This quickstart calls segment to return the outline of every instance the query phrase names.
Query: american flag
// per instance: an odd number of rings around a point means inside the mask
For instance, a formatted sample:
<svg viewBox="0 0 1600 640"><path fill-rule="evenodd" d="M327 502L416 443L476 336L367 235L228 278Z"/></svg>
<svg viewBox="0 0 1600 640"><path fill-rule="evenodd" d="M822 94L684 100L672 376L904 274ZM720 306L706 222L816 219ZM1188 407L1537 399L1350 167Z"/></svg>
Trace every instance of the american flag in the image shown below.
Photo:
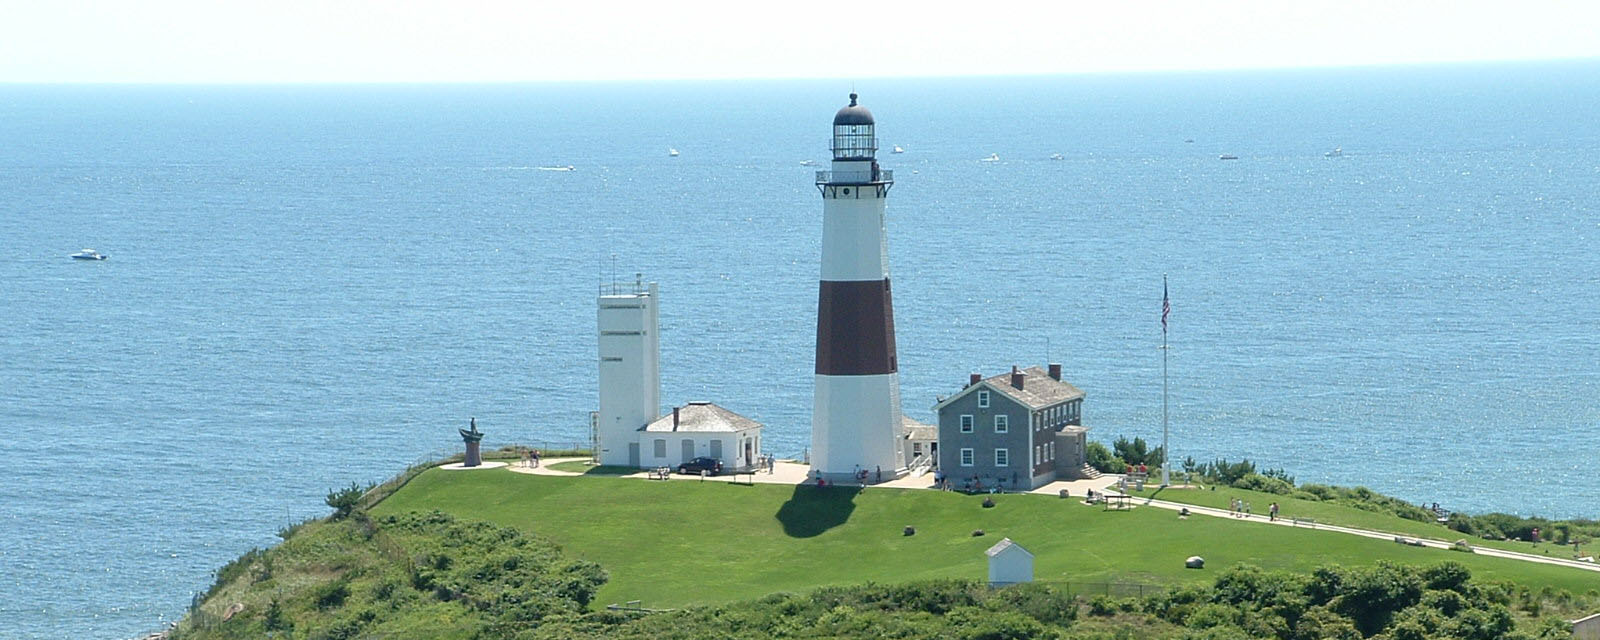
<svg viewBox="0 0 1600 640"><path fill-rule="evenodd" d="M1164 276L1163 287L1163 298L1161 318L1161 322L1164 333L1167 331L1167 317L1170 312L1170 303L1168 297L1167 284Z"/></svg>

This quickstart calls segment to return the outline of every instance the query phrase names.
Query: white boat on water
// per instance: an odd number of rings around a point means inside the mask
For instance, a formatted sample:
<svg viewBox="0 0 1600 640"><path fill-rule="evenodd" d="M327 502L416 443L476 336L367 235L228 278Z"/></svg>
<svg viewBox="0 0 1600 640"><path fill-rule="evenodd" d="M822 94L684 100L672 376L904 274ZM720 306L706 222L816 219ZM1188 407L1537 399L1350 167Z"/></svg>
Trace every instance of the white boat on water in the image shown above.
<svg viewBox="0 0 1600 640"><path fill-rule="evenodd" d="M803 160L798 163L802 166L816 166L817 162L810 160Z"/></svg>
<svg viewBox="0 0 1600 640"><path fill-rule="evenodd" d="M84 248L79 253L71 254L71 258L79 260L104 260L108 257L106 254L102 254L91 248Z"/></svg>
<svg viewBox="0 0 1600 640"><path fill-rule="evenodd" d="M566 166L541 166L537 168L542 171L574 171L575 167L571 164Z"/></svg>
<svg viewBox="0 0 1600 640"><path fill-rule="evenodd" d="M998 162L1000 159L997 153L992 153L989 157L979 160L982 162Z"/></svg>
<svg viewBox="0 0 1600 640"><path fill-rule="evenodd" d="M1230 154L1223 154L1219 156L1219 160L1238 160L1239 158L1238 156Z"/></svg>
<svg viewBox="0 0 1600 640"><path fill-rule="evenodd" d="M674 148L669 148L669 157L677 157L680 155L678 150Z"/></svg>
<svg viewBox="0 0 1600 640"><path fill-rule="evenodd" d="M898 145L894 145L892 153L897 154L904 153L904 149Z"/></svg>
<svg viewBox="0 0 1600 640"><path fill-rule="evenodd" d="M1334 147L1336 148L1325 153L1325 157L1342 157L1342 147Z"/></svg>
<svg viewBox="0 0 1600 640"><path fill-rule="evenodd" d="M1050 156L1050 160L1064 160L1064 155L1060 153L1055 153Z"/></svg>

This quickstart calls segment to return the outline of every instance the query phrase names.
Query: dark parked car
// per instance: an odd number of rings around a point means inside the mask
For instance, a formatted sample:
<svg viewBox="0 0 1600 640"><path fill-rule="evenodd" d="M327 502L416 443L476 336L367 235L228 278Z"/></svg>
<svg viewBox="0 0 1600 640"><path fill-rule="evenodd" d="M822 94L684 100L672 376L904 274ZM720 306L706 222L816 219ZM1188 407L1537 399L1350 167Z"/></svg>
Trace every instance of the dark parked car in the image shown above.
<svg viewBox="0 0 1600 640"><path fill-rule="evenodd" d="M677 468L679 474L698 474L702 471L706 471L710 475L714 476L720 474L723 468L722 462L718 459L707 457L699 457L681 464Z"/></svg>

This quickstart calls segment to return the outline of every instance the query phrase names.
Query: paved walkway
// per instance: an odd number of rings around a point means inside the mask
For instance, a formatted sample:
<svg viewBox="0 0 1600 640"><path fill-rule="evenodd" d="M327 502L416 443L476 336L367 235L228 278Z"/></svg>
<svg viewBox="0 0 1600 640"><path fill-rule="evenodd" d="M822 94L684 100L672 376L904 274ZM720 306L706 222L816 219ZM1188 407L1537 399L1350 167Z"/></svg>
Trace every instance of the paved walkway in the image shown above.
<svg viewBox="0 0 1600 640"><path fill-rule="evenodd" d="M1447 541L1393 533L1312 522L1297 522L1291 518L1281 517L1274 521L1267 515L1256 514L1240 515L1221 509L1134 496L1130 498L1131 503L1177 511L1187 508L1191 515L1223 517L1267 525L1296 527L1335 532L1377 539L1415 541L1426 548L1449 549L1453 543ZM1600 572L1600 564L1486 547L1474 546L1472 551L1479 555L1506 558L1555 565Z"/></svg>
<svg viewBox="0 0 1600 640"><path fill-rule="evenodd" d="M1384 540L1399 538L1416 541L1428 548L1447 549L1453 544L1448 541L1320 523L1297 522L1287 517L1272 521L1265 515L1254 514L1242 517L1222 509L1130 496L1129 501L1132 506L1150 506L1176 512L1186 508L1194 516L1223 517L1265 525L1309 528ZM702 479L706 481L791 485L802 484L810 479L808 465L790 460L779 460L773 472L759 471L752 474L727 474ZM1088 490L1119 495L1114 488L1121 477L1108 474L1096 479L1051 482L1029 492L1034 494L1057 495L1065 488L1073 498L1086 496ZM1474 546L1474 552L1480 555L1548 564L1600 572L1600 564L1485 547ZM542 459L539 467L530 467L522 462L513 463L508 470L518 473L554 476L580 476L584 473L551 469L550 465L566 462L583 462L588 457ZM933 473L921 475L910 474L900 478L869 486L908 489L933 489ZM673 474L667 477L674 481L702 481L700 476ZM642 471L613 477L646 479L650 477L650 471Z"/></svg>

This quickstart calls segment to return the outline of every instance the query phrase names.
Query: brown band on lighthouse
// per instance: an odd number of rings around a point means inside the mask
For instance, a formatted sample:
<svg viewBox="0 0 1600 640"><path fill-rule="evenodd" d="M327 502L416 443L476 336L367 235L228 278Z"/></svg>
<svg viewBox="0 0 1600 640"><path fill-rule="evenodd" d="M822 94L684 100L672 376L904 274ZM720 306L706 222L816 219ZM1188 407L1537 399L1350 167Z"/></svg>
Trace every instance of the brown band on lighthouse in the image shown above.
<svg viewBox="0 0 1600 640"><path fill-rule="evenodd" d="M897 365L891 297L889 279L878 281L821 281L819 298L816 363L816 373L823 375L879 375L897 372Z"/></svg>

